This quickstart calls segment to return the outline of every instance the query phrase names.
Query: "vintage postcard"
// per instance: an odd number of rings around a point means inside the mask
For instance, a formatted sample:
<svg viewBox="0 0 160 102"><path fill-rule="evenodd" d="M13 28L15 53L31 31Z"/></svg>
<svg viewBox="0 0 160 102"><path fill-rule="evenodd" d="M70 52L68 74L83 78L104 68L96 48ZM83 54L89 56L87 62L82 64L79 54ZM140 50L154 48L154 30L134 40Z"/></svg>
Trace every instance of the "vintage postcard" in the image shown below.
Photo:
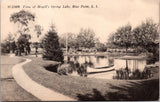
<svg viewBox="0 0 160 102"><path fill-rule="evenodd" d="M158 101L159 99L159 0L1 0L1 97L1 101Z"/></svg>

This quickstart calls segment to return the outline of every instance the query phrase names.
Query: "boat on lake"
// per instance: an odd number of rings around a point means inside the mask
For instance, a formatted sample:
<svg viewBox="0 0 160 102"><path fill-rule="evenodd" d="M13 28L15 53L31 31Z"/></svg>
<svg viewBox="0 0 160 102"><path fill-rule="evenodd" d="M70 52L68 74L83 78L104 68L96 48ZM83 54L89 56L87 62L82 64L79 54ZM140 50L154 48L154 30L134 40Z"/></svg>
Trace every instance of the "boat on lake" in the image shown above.
<svg viewBox="0 0 160 102"><path fill-rule="evenodd" d="M113 65L109 66L98 68L100 67L96 68L87 67L87 73L89 74L93 73L91 74L96 73L100 73L114 71L115 70L115 66Z"/></svg>

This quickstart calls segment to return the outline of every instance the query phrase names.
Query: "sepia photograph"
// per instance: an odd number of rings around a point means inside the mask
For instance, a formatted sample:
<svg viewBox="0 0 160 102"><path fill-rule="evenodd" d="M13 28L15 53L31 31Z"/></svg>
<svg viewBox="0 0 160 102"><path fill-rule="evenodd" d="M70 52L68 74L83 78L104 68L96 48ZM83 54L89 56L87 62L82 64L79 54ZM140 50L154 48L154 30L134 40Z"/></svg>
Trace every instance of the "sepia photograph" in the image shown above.
<svg viewBox="0 0 160 102"><path fill-rule="evenodd" d="M1 63L1 83L0 81L1 88L0 92L1 96L0 101L80 101L160 101L159 90L159 11L159 0L1 0Z"/></svg>

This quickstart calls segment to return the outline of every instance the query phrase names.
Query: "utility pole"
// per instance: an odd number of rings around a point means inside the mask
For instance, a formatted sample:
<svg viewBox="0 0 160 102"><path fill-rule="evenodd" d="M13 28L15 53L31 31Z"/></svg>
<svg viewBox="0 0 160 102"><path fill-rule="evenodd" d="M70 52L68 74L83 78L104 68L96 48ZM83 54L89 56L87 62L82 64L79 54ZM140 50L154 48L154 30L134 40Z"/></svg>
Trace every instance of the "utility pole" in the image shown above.
<svg viewBox="0 0 160 102"><path fill-rule="evenodd" d="M66 55L68 55L68 34L66 34Z"/></svg>
<svg viewBox="0 0 160 102"><path fill-rule="evenodd" d="M66 60L68 63L68 34L66 32Z"/></svg>

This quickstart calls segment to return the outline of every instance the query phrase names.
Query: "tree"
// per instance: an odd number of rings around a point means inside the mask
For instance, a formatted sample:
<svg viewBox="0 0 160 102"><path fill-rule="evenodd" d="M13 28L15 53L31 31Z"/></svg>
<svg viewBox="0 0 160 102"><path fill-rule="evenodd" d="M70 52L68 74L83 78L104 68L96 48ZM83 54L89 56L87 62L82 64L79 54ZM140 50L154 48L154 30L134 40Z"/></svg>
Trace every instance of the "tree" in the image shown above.
<svg viewBox="0 0 160 102"><path fill-rule="evenodd" d="M63 54L63 53L60 47L59 40L57 33L52 27L51 30L47 31L49 32L47 33L42 41L43 47L43 58L46 59L50 60L63 62L64 59Z"/></svg>
<svg viewBox="0 0 160 102"><path fill-rule="evenodd" d="M18 55L21 55L22 52L25 52L25 56L26 55L31 52L29 51L30 49L29 39L31 39L31 36L28 34L24 34L20 36L17 41L17 45Z"/></svg>
<svg viewBox="0 0 160 102"><path fill-rule="evenodd" d="M76 47L77 46L76 43L77 45L76 41L77 43L76 39L76 35L72 33L67 33L68 42L68 46L71 48L72 47Z"/></svg>
<svg viewBox="0 0 160 102"><path fill-rule="evenodd" d="M14 53L14 47L15 49L14 42L14 38L13 33L12 35L10 31L8 35L5 39L4 42L4 43L6 46L7 51L9 54L11 49ZM12 47L12 45L13 45L13 46Z"/></svg>
<svg viewBox="0 0 160 102"><path fill-rule="evenodd" d="M19 30L23 33L22 31L24 31L24 32L28 30L28 25L30 21L34 21L35 19L35 15L34 15L31 13L27 11L23 10L19 11L21 12L14 13L11 15L10 20L10 21L15 23L18 24Z"/></svg>
<svg viewBox="0 0 160 102"><path fill-rule="evenodd" d="M142 24L138 26L134 29L133 30L134 43L136 46L140 46L148 50L149 52L149 48L147 47L154 45L156 40L157 40L158 36L159 36L158 31L158 26L159 28L158 24L154 23L153 20L149 19L147 20L145 21L147 22L142 22Z"/></svg>
<svg viewBox="0 0 160 102"><path fill-rule="evenodd" d="M133 40L132 36L133 38L132 33L132 29L131 25L128 24L128 25L121 27L118 29L117 30L113 35L109 38L113 44L119 47L124 47L126 50L126 55L127 53L127 49L133 45L133 41L132 38ZM128 72L128 62L126 58L126 69Z"/></svg>
<svg viewBox="0 0 160 102"><path fill-rule="evenodd" d="M35 29L34 30L37 34L37 38L39 38L39 37L42 33L43 29L42 26L38 25L35 25Z"/></svg>
<svg viewBox="0 0 160 102"><path fill-rule="evenodd" d="M38 48L40 44L38 40L39 36L42 34L43 28L39 25L35 25L35 27L34 31L36 32L37 36L37 41L36 41L33 43L34 45L36 57L37 57L38 52Z"/></svg>
<svg viewBox="0 0 160 102"><path fill-rule="evenodd" d="M10 22L12 22L19 25L18 26L19 29L17 33L18 33L20 34L18 39L17 46L18 51L18 55L22 55L21 54L22 51L20 50L25 49L23 48L27 46L23 44L27 44L28 43L28 38L30 38L30 37L27 33L29 32L29 28L28 25L30 22L35 20L35 15L34 15L31 13L27 11L22 10L16 13L13 13L10 17ZM26 40L27 42L25 42Z"/></svg>
<svg viewBox="0 0 160 102"><path fill-rule="evenodd" d="M148 19L144 22L142 22L142 24L133 29L133 33L134 43L135 46L142 47L142 48L147 50L148 52L153 53L153 56L156 57L155 60L158 60L159 54L159 32L158 34L159 30L159 25L155 23L154 23L152 19Z"/></svg>
<svg viewBox="0 0 160 102"><path fill-rule="evenodd" d="M14 38L13 33L12 35L10 31L8 35L5 40L6 41L13 42L14 40Z"/></svg>
<svg viewBox="0 0 160 102"><path fill-rule="evenodd" d="M90 48L95 46L95 34L93 30L89 29L81 29L78 35L77 36L77 44L78 42L77 46L81 47Z"/></svg>
<svg viewBox="0 0 160 102"><path fill-rule="evenodd" d="M63 37L59 37L59 39L60 47L65 48L66 46L66 37L62 36Z"/></svg>
<svg viewBox="0 0 160 102"><path fill-rule="evenodd" d="M62 34L62 38L61 36L59 40L61 47L66 47L66 41L67 39L68 47L71 48L76 48L77 46L76 35L72 33L67 33L63 35Z"/></svg>
<svg viewBox="0 0 160 102"><path fill-rule="evenodd" d="M105 52L107 49L107 47L105 46L106 45L100 42L96 42L95 47L97 50L98 51Z"/></svg>
<svg viewBox="0 0 160 102"><path fill-rule="evenodd" d="M121 27L118 29L117 30L114 34L110 39L112 39L112 43L120 47L124 47L126 50L127 53L127 49L133 45L133 43L132 36L133 38L132 33L132 29L131 25L128 24L128 25Z"/></svg>
<svg viewBox="0 0 160 102"><path fill-rule="evenodd" d="M110 41L109 42L113 43L113 44L118 46L119 47L124 47L126 48L126 52L129 47L139 48L140 47L144 49L142 50L147 50L149 52L153 53L153 57L154 59L152 60L158 60L159 56L159 35L158 31L159 25L153 22L153 20L149 19L145 20L147 21L140 23L142 24L136 27L132 30L132 27L129 25L123 26L125 27L120 27L109 39ZM157 58L154 58L155 57Z"/></svg>

